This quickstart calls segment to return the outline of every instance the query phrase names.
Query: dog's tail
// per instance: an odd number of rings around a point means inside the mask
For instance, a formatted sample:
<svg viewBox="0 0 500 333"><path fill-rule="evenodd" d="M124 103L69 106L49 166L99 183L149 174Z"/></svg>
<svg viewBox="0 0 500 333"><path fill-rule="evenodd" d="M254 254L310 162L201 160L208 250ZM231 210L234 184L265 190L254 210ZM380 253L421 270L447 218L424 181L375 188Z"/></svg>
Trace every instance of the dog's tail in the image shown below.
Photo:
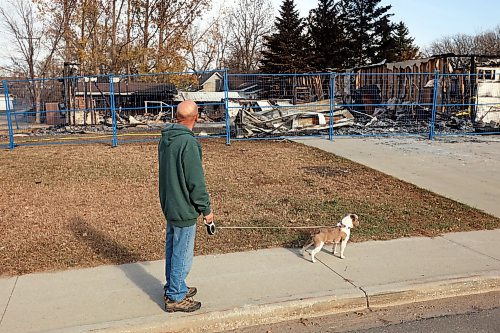
<svg viewBox="0 0 500 333"><path fill-rule="evenodd" d="M314 244L314 241L310 241L312 242L305 244L307 245L304 245L300 251L301 254L304 255L305 251L311 246Z"/></svg>

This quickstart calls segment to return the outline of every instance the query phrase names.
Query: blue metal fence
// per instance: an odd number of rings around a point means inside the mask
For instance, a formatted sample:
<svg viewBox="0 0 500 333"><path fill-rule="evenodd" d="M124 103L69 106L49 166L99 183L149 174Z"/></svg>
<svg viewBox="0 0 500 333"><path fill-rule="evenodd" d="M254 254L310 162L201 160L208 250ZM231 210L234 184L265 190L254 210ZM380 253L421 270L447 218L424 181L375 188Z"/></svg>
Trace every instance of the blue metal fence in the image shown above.
<svg viewBox="0 0 500 333"><path fill-rule="evenodd" d="M226 69L198 73L186 72L134 75L108 75L50 78L27 80L3 80L5 108L0 110L0 145L13 149L16 145L67 144L91 142L103 142L115 147L120 144L129 142L157 140L164 125L173 121L177 105L184 99L195 100L200 107L200 122L195 128L196 134L202 137L225 137L228 144L233 140L290 138L308 136L329 138L348 136L378 136L415 135L432 139L437 136L498 133L496 126L500 121L500 73L481 71L474 73L358 73L354 72L289 74L230 74Z"/></svg>
<svg viewBox="0 0 500 333"><path fill-rule="evenodd" d="M378 136L415 135L422 136L429 132L431 125L432 101L422 89L431 77L431 73L400 73L396 74L384 73L372 74L343 73L337 75L337 82L335 88L335 102L337 106L352 113L355 118L355 126L340 128L336 131L336 136Z"/></svg>

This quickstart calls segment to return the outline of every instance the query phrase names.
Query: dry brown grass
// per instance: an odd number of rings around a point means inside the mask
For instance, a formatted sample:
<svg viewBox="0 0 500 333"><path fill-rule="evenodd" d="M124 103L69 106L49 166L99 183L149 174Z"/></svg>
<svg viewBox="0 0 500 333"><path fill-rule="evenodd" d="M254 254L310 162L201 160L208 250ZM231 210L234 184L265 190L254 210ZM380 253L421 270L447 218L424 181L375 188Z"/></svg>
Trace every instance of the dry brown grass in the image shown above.
<svg viewBox="0 0 500 333"><path fill-rule="evenodd" d="M0 239L0 275L13 275L33 272L161 259L163 255L165 223L159 205L157 191L157 147L155 143L121 145L113 149L106 145L25 147L0 151ZM443 232L499 228L500 220L471 208L365 167L316 149L289 142L236 142L229 146L218 140L203 141L205 169L218 225L233 226L286 226L335 224L347 211L359 214L363 226L353 233L353 240L386 239L417 235L436 235ZM195 254L223 253L276 246L300 246L310 231L284 230L220 230L216 236L208 237L200 224Z"/></svg>

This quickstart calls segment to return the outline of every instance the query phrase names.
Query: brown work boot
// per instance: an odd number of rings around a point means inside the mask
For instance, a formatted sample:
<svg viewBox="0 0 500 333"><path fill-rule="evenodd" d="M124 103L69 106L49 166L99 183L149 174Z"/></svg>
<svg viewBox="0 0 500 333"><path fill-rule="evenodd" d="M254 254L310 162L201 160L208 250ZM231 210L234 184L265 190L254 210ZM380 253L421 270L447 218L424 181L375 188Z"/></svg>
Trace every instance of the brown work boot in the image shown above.
<svg viewBox="0 0 500 333"><path fill-rule="evenodd" d="M201 302L195 301L187 297L185 297L182 301L176 302L166 297L165 298L165 310L168 312L192 312L197 310L201 308Z"/></svg>

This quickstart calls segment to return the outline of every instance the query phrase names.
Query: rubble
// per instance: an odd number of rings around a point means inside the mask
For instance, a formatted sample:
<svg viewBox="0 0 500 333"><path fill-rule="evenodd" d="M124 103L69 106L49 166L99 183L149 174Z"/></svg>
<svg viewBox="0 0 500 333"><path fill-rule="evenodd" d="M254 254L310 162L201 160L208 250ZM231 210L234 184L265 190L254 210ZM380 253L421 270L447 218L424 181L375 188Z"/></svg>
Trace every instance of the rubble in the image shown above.
<svg viewBox="0 0 500 333"><path fill-rule="evenodd" d="M328 133L330 120L330 100L324 100L315 102L296 105L292 105L289 101L242 101L236 117L233 119L236 129L236 136L240 138L245 137L296 135L306 135L314 133ZM335 108L333 126L337 135L370 135L394 133L408 134L425 133L429 132L429 124L432 113L430 107L408 102L397 103L394 98L385 105L375 107L372 114L353 108ZM470 119L446 114L441 112L436 112L435 130L442 133L451 134L455 132L474 132L474 127Z"/></svg>
<svg viewBox="0 0 500 333"><path fill-rule="evenodd" d="M91 134L104 133L108 134L112 132L112 128L103 124L98 125L89 126L79 125L72 125L70 126L58 125L45 128L39 128L33 129L29 135L36 136L58 135L77 134Z"/></svg>
<svg viewBox="0 0 500 333"><path fill-rule="evenodd" d="M487 123L486 123L482 121L479 121L474 124L474 128L476 132L483 133L500 133L500 123L495 121L491 121Z"/></svg>
<svg viewBox="0 0 500 333"><path fill-rule="evenodd" d="M248 137L266 135L304 134L317 132L328 130L330 126L330 100L324 100L322 101L293 105L284 101L266 101L242 102L242 107L235 118L234 122L236 126L237 137ZM354 117L347 109L337 108L333 114L333 127L336 128L344 126L349 126L354 124Z"/></svg>
<svg viewBox="0 0 500 333"><path fill-rule="evenodd" d="M330 126L330 100L326 100L294 105L288 100L242 100L238 102L233 102L230 110L233 135L240 138L284 136L297 135L327 134ZM356 135L409 134L428 133L431 110L428 106L424 106L414 103L389 100L386 104L375 107L372 114L368 114L355 108L337 107L334 112L333 126L335 130L335 135ZM435 123L435 131L439 133L448 134L468 132L500 132L498 124L478 122L474 124L469 117L461 117L440 112L436 112ZM157 114L148 113L132 115L117 112L116 123L118 129L124 131L131 130L158 131L171 121L171 112L161 112ZM33 129L29 135L37 136L69 134L89 134L104 133L108 134L112 132L112 117L99 116L100 123L96 125L58 125L42 128ZM215 121L202 111L197 128L201 135L225 133L225 121ZM335 105L341 105L340 101Z"/></svg>
<svg viewBox="0 0 500 333"><path fill-rule="evenodd" d="M293 104L291 99L270 99L266 100L248 99L228 100L231 129L232 134L239 138L289 136L295 136L317 134L328 134L330 127L330 110L332 104L329 98L307 103ZM391 98L385 103L381 102L371 107L370 112L361 106L345 104L341 100L336 100L332 123L336 135L421 134L429 132L430 120L432 116L432 108L427 104L420 104ZM439 110L435 115L435 133L450 134L468 132L500 132L498 123L488 122L472 122L469 113L463 110L448 114ZM116 113L116 127L122 131L157 131L172 121L173 114L171 110L154 113L131 113L121 110ZM113 121L108 111L93 118L99 122L95 125L85 124L71 125L61 124L33 129L29 135L41 136L46 135L104 133L108 134L112 131ZM197 129L202 135L226 133L226 126L224 116L225 110L223 108L216 113L201 109ZM218 115L222 111L222 118Z"/></svg>
<svg viewBox="0 0 500 333"><path fill-rule="evenodd" d="M243 100L233 104L231 123L236 127L236 137L251 137L297 135L308 135L316 133L328 133L330 122L330 100L325 100L295 105L288 100ZM354 108L336 108L334 113L333 126L337 135L370 135L394 133L408 134L425 133L429 132L429 122L431 115L431 108L414 103L406 102L399 103L395 100L389 100L386 105L381 105L374 108L372 115ZM146 113L132 116L122 114L117 116L116 120L118 129L125 129L135 127L152 130L160 129L171 121L171 115L168 111L157 114ZM444 133L452 133L461 131L474 132L474 127L470 119L436 112L435 130ZM225 131L225 122L215 121L202 112L198 129L206 133L221 133ZM109 116L102 123L107 126L112 126L112 120ZM65 133L76 133L86 130L75 128Z"/></svg>

